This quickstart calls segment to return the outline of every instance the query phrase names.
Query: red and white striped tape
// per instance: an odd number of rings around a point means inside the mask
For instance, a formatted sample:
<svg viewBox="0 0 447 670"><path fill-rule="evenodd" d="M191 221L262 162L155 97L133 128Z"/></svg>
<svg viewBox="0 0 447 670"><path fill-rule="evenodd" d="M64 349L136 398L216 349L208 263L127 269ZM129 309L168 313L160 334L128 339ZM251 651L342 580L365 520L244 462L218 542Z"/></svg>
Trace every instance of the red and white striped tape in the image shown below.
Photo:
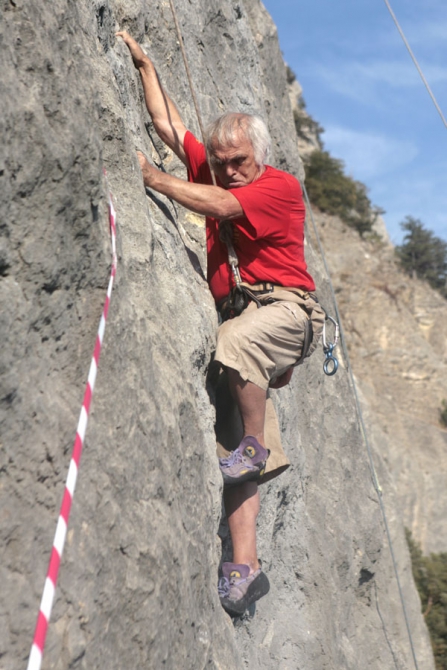
<svg viewBox="0 0 447 670"><path fill-rule="evenodd" d="M70 464L65 486L65 490L58 520L47 574L33 641L28 663L27 670L40 670L47 631L52 608L59 569L65 541L68 523L88 419L91 401L93 393L112 290L117 267L116 242L116 214L113 206L111 194L109 192L109 217L112 252L112 265L107 294L100 322L86 387Z"/></svg>

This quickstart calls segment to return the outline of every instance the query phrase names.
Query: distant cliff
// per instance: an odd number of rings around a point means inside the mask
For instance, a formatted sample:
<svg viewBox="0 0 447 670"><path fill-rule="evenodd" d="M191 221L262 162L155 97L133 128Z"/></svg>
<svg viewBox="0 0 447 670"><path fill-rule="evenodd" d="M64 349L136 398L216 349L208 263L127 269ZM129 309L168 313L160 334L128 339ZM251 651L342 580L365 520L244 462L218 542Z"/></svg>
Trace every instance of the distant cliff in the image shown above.
<svg viewBox="0 0 447 670"><path fill-rule="evenodd" d="M447 497L445 484L447 476L447 429L440 423L439 415L443 400L447 399L447 301L426 282L411 278L401 269L389 238L382 217L378 217L373 234L362 239L338 218L320 212L314 207L313 212L329 266L341 312L352 365L363 396L370 437L386 461L396 487L399 507L405 526L409 528L426 553L447 551ZM293 110L304 120L298 142L300 155L305 157L318 146L319 138L312 129L315 124L300 103L301 91L296 81L289 88Z"/></svg>
<svg viewBox="0 0 447 670"><path fill-rule="evenodd" d="M163 81L194 133L198 129L168 2L4 1L0 30L3 65L0 81L2 150L0 167L1 199L0 293L3 345L0 351L1 391L0 511L1 525L0 668L8 670L24 665L30 648L78 416L109 275L110 251L107 211L108 184L112 190L118 218L118 270L43 666L58 669L232 669L380 670L412 667L411 653L379 507L355 413L353 398L344 364L333 379L323 376L321 350L294 375L293 383L276 395L284 443L294 467L263 488L259 551L273 588L249 616L233 624L220 607L216 586L222 544L217 534L221 518L221 477L215 457L214 408L206 389L206 372L214 347L217 318L204 276L204 222L165 199L144 191L135 152L136 147L173 173L184 177L184 170L154 134L144 106L140 84L126 49L114 39L114 30L126 28L150 51ZM265 117L273 137L273 164L302 176L284 67L273 23L258 0L177 1L176 5L204 119L228 109L257 110ZM376 466L384 492L396 554L420 668L433 668L430 646L411 575L408 552L389 465L377 451ZM319 254L310 235L306 254L323 304L332 310L330 293Z"/></svg>

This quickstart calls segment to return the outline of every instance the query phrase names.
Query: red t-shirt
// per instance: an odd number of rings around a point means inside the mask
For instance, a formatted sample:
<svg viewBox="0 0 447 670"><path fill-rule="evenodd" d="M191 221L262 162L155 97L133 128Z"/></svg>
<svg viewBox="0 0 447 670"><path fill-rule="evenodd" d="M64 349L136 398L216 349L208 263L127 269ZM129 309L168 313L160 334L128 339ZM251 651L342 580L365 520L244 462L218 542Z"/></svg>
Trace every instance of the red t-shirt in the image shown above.
<svg viewBox="0 0 447 670"><path fill-rule="evenodd" d="M243 281L252 284L266 282L313 291L316 287L308 271L304 256L304 228L305 210L300 183L291 175L267 165L263 174L255 181L245 186L229 190L238 200L244 212L244 216L232 220L234 228L234 247L239 260L239 269ZM235 284L228 261L227 246L219 239L218 220L211 217L206 217L206 228L208 263L207 278L212 294L217 302L226 296ZM188 162L188 181L212 185L211 173L207 163L204 146L188 131L185 136L184 147Z"/></svg>

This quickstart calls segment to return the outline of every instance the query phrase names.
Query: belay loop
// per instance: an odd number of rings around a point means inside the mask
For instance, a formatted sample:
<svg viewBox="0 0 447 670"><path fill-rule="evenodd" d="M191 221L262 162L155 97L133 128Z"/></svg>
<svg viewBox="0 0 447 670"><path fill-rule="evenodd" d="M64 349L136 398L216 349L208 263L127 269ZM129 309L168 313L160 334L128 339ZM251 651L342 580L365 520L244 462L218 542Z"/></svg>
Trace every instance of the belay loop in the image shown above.
<svg viewBox="0 0 447 670"><path fill-rule="evenodd" d="M337 372L339 363L337 358L334 356L333 352L338 343L339 335L339 325L337 321L326 313L325 321L323 327L323 350L326 356L326 358L323 364L323 370L326 375L333 376ZM335 330L333 342L327 342L326 337L326 321L329 320L333 323Z"/></svg>

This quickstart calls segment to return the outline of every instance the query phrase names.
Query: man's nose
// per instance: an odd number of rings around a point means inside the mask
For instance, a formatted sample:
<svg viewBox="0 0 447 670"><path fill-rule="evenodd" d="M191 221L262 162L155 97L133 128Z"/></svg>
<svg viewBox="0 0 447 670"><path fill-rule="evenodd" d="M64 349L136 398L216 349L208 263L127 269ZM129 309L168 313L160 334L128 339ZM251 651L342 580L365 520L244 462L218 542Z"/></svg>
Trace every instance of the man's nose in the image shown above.
<svg viewBox="0 0 447 670"><path fill-rule="evenodd" d="M234 164L230 162L225 165L225 174L229 177L234 175L236 171L235 168Z"/></svg>

